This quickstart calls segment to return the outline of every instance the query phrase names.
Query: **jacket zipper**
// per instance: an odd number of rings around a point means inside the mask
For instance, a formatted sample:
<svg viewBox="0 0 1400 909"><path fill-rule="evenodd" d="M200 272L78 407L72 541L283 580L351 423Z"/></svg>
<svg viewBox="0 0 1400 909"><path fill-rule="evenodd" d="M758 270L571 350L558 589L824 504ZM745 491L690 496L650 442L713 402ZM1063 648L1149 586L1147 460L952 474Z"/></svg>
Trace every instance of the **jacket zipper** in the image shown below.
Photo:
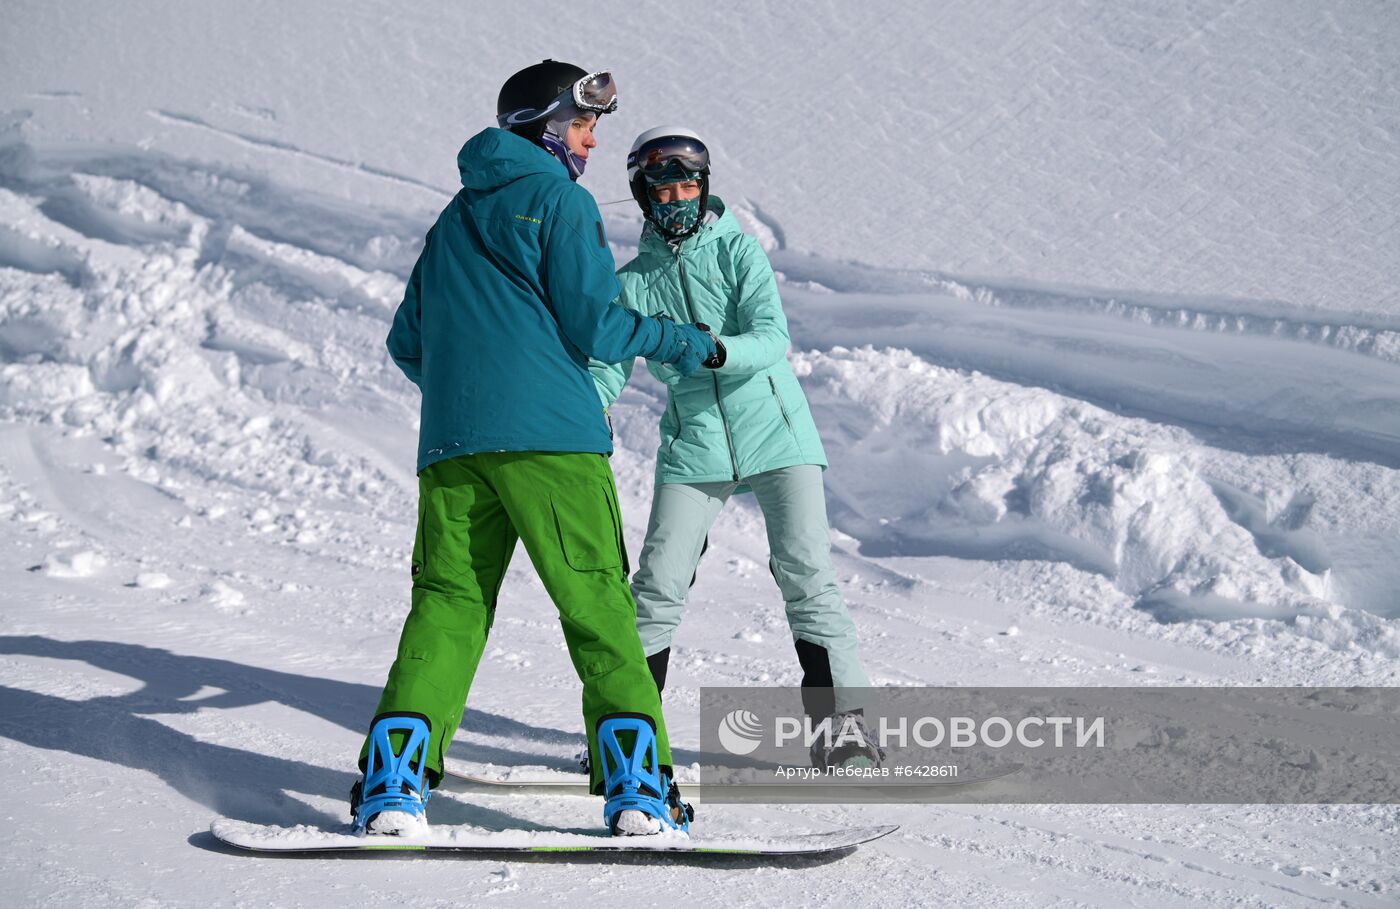
<svg viewBox="0 0 1400 909"><path fill-rule="evenodd" d="M787 428L795 435L794 431L780 394L777 389L774 378L770 375L768 379L772 392L780 409L780 413Z"/></svg>
<svg viewBox="0 0 1400 909"><path fill-rule="evenodd" d="M711 371L714 387L716 402L731 460L732 478L735 482L740 479L733 442L721 398L719 381L717 373ZM675 251L682 296L686 306L689 323L696 323L692 302L687 288L685 270L679 245Z"/></svg>

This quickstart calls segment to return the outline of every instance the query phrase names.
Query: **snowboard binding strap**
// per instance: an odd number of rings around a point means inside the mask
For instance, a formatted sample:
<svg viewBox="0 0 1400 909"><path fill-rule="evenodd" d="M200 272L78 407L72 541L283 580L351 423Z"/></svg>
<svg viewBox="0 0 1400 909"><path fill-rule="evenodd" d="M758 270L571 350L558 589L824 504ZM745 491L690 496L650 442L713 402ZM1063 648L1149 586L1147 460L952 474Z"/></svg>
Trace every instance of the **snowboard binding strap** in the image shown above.
<svg viewBox="0 0 1400 909"><path fill-rule="evenodd" d="M370 731L370 739L363 779L351 791L351 809L354 820L353 829L356 834L365 834L371 820L382 811L400 811L422 818L430 791L426 779L426 759L430 737L430 721L420 714L391 713L376 717ZM403 742L397 753L393 746L394 736Z"/></svg>
<svg viewBox="0 0 1400 909"><path fill-rule="evenodd" d="M660 765L654 724L651 718L640 714L616 714L599 720L597 739L601 773L604 780L604 820L609 830L615 830L617 816L624 810L638 810L660 821L663 829L687 830L693 813L688 806L680 805L678 790ZM630 748L623 743L630 737Z"/></svg>

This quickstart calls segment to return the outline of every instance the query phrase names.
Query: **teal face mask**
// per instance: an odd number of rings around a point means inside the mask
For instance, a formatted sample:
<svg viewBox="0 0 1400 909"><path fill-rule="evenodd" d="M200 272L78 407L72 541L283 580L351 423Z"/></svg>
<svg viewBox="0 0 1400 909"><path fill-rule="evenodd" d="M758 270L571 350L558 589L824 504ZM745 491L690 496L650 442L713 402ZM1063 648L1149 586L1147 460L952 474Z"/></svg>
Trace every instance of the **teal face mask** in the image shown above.
<svg viewBox="0 0 1400 909"><path fill-rule="evenodd" d="M667 203L651 202L652 218L663 231L672 236L680 236L688 233L697 225L700 215L700 202L699 197Z"/></svg>

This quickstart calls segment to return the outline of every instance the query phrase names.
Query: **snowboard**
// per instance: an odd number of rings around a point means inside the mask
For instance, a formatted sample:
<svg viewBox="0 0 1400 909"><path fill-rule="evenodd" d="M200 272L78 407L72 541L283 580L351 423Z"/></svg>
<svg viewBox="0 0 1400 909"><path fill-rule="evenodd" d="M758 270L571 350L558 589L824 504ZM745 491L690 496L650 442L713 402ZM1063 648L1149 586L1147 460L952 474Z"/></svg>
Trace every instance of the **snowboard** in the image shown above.
<svg viewBox="0 0 1400 909"><path fill-rule="evenodd" d="M279 827L219 818L211 824L210 831L219 841L250 852L288 854L393 852L540 855L562 853L621 853L646 855L753 856L816 855L844 851L885 836L898 829L897 825L855 827L820 833L767 836L667 833L652 836L612 837L600 829L596 833L559 830L513 830L495 831L473 826L430 826L425 833L408 836L356 836L347 825L335 831L306 826Z"/></svg>
<svg viewBox="0 0 1400 909"><path fill-rule="evenodd" d="M471 764L449 761L444 769L445 777L440 785L447 789L509 794L588 796L590 792L586 774L539 767L508 767L490 764ZM707 792L714 796L722 790L730 797L740 793L748 800L757 801L767 798L781 799L794 793L793 785L766 782L704 783L678 780L684 800L704 801ZM909 795L950 793L958 789L991 782L1011 775L1022 769L1022 764L1010 764L973 777L933 778L901 785L898 792ZM858 784L851 783L845 788L859 788Z"/></svg>

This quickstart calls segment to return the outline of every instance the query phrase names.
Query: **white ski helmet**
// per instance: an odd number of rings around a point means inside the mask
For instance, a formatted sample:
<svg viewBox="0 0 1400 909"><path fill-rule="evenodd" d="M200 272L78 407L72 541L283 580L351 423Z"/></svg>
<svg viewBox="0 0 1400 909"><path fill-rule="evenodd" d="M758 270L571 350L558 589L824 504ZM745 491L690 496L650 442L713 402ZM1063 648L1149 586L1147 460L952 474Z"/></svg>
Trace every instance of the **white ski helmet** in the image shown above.
<svg viewBox="0 0 1400 909"><path fill-rule="evenodd" d="M709 195L710 156L708 148L696 132L684 126L660 126L646 130L635 139L626 159L629 183L634 198L647 219L652 220L651 203L647 181L647 171L655 172L675 162L687 172L696 175L701 185L700 208L700 221L703 222Z"/></svg>

